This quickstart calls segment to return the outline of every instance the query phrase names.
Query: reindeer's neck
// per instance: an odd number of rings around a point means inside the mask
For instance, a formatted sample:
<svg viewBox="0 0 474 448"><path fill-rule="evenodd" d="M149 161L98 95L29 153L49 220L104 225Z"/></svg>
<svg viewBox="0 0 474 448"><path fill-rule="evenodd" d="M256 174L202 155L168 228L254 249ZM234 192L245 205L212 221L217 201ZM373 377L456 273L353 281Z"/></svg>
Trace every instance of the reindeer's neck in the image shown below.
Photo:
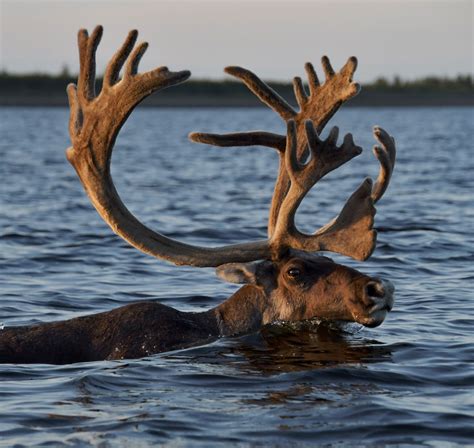
<svg viewBox="0 0 474 448"><path fill-rule="evenodd" d="M223 303L212 310L216 316L221 336L229 336L248 333L258 330L266 321L267 300L264 291L256 286L246 285L238 290L238 291Z"/></svg>

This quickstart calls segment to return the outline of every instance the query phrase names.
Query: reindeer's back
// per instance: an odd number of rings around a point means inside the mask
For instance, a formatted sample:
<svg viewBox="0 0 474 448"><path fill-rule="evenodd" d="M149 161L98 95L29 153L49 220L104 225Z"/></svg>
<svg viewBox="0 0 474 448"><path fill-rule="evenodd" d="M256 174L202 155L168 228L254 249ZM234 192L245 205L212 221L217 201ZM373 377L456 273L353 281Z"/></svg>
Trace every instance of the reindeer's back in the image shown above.
<svg viewBox="0 0 474 448"><path fill-rule="evenodd" d="M138 302L111 311L64 321L31 326L6 329L0 331L0 362L23 363L49 363L58 364L109 359L136 358L207 342L217 337L218 329L211 313L184 313L156 302Z"/></svg>

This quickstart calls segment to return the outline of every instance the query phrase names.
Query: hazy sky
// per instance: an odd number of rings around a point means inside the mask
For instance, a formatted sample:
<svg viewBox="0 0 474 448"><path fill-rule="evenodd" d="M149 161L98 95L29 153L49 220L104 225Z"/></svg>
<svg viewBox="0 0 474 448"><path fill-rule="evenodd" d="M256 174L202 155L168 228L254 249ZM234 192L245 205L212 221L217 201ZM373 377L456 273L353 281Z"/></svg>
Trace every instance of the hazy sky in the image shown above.
<svg viewBox="0 0 474 448"><path fill-rule="evenodd" d="M96 24L104 25L105 31L98 57L98 70L102 71L106 60L120 44L129 29L138 28L141 38L151 43L142 65L145 70L158 65L167 65L172 69L190 69L195 77L222 78L225 65L241 65L251 69L266 79L286 80L303 73L303 62L310 60L318 64L321 56L327 54L338 68L348 56L355 55L359 58L358 80L369 81L381 75L390 77L396 74L409 78L430 75L453 75L473 72L473 2L469 0L436 1L384 0L370 1L348 0L313 1L177 0L172 1L152 0L123 1L115 0L88 1L82 0L0 0L0 68L13 72L58 72L65 63L73 73L77 71L76 31L81 27L91 28Z"/></svg>

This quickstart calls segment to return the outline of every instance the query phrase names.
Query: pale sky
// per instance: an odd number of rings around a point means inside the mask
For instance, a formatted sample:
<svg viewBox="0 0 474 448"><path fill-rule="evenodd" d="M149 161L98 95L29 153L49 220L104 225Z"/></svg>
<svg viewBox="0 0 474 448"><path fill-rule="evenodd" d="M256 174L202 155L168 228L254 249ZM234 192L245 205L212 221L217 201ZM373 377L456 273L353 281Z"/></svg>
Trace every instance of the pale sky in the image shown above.
<svg viewBox="0 0 474 448"><path fill-rule="evenodd" d="M264 79L285 80L304 73L303 66L306 61L313 61L318 68L321 55L327 54L336 68L343 64L348 56L355 55L359 58L358 81L369 81L381 76L391 77L396 74L408 79L429 75L440 76L473 73L473 2L469 0L383 0L371 1L349 0L308 1L232 0L205 1L199 0L126 0L101 0L97 1L75 0L0 0L0 68L12 72L29 72L34 71L58 73L65 63L73 73L78 71L76 33L79 28L102 24L105 30L98 56L98 71L102 72L107 59L118 48L129 29L136 28L140 31L140 39L149 41L150 47L142 62L142 70L165 64L171 69L190 69L194 78L222 78L225 65L241 65L254 71Z"/></svg>

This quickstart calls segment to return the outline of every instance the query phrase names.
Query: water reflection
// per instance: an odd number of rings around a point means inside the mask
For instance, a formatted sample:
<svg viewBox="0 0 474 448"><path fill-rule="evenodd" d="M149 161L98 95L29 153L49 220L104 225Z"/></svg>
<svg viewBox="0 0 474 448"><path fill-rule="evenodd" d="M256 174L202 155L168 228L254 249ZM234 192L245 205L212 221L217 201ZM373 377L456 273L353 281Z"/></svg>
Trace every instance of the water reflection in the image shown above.
<svg viewBox="0 0 474 448"><path fill-rule="evenodd" d="M280 373L307 371L349 365L391 361L392 352L389 347L375 340L366 338L359 333L355 334L356 329L327 322L316 323L307 322L296 325L278 324L264 327L260 332L238 338L222 340L217 344L161 355L168 360L182 360L187 358L189 362L198 363L231 365L241 371L266 375L272 375Z"/></svg>
<svg viewBox="0 0 474 448"><path fill-rule="evenodd" d="M389 348L373 340L369 340L354 336L330 324L322 323L316 326L297 329L285 326L273 326L265 327L261 332L243 340L239 345L234 348L235 353L243 355L251 367L265 374L272 374L280 372L292 372L319 369L347 364L356 364L386 361L391 360L391 352Z"/></svg>

